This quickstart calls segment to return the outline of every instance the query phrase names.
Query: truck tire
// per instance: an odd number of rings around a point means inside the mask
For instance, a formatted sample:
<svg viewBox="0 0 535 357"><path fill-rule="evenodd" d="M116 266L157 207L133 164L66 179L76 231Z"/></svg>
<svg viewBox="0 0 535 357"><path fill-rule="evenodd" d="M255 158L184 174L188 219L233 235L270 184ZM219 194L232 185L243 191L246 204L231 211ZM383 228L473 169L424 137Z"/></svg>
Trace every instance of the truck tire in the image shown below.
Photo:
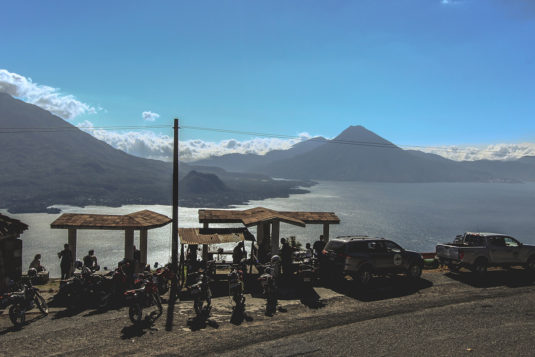
<svg viewBox="0 0 535 357"><path fill-rule="evenodd" d="M482 276L486 275L487 271L487 265L488 267L487 260L484 258L478 258L475 262L472 268L473 272L480 276Z"/></svg>
<svg viewBox="0 0 535 357"><path fill-rule="evenodd" d="M535 255L533 255L529 257L526 264L526 269L530 270L531 272L535 273Z"/></svg>
<svg viewBox="0 0 535 357"><path fill-rule="evenodd" d="M415 280L420 279L422 272L422 268L421 266L417 264L413 264L408 268L407 275L411 280Z"/></svg>

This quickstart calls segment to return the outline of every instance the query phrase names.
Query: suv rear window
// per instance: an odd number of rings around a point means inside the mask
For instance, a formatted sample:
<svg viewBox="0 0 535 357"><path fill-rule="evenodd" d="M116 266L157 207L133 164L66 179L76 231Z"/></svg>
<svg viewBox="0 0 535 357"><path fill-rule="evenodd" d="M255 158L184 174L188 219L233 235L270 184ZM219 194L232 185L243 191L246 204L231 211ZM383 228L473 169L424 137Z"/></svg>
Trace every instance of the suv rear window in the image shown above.
<svg viewBox="0 0 535 357"><path fill-rule="evenodd" d="M327 251L333 251L337 253L340 253L344 251L344 249L346 242L340 241L332 240L328 242L324 249Z"/></svg>

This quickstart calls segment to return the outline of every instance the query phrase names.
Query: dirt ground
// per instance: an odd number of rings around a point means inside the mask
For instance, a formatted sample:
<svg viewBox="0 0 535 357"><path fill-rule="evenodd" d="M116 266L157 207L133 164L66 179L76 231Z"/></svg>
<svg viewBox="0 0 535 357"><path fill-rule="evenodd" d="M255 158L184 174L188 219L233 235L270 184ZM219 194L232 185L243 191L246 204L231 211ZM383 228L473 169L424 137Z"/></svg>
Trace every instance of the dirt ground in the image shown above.
<svg viewBox="0 0 535 357"><path fill-rule="evenodd" d="M89 309L70 314L62 307L52 307L48 316L43 317L38 312L28 315L28 322L20 331L13 328L6 314L0 315L0 356L29 355L133 355L188 356L218 354L236 355L240 350L262 356L319 355L354 355L351 345L359 342L359 351L367 351L366 355L387 355L396 351L386 349L374 350L372 345L356 338L364 333L351 327L365 325L367 333L373 336L394 336L400 351L424 353L431 340L399 337L412 329L421 329L420 334L438 327L443 318L460 322L460 329L440 328L444 343L449 343L452 347L440 354L436 349L432 355L455 355L469 348L454 344L455 331L462 331L462 323L478 323L466 318L467 310L458 310L467 304L492 305L507 298L524 305L517 310L527 312L507 323L523 326L522 332L535 320L535 278L524 269L490 270L486 279L481 280L466 272L454 274L438 269L424 272L421 281L411 282L404 277L376 278L366 290L357 288L350 280L336 286L320 287L304 291L291 282L281 288L280 308L273 317L265 316L265 299L256 294L247 294L246 307L248 318L238 323L231 323L232 306L224 285L215 286L211 320L206 324L188 326L188 319L193 317L192 301L185 297L175 305L172 330L166 331L166 305L162 316L152 325L135 326L131 324L126 307L102 312ZM520 355L535 348L534 338L517 339L512 333L510 340L506 338L501 344ZM489 309L487 314L492 321L485 321L489 329L502 323L498 320L513 315L509 312L497 313L493 322L493 309ZM53 282L41 288L49 298L57 287L57 282ZM392 324L395 319L403 321L401 327ZM335 342L337 336L346 336L342 342ZM465 343L480 346L469 338ZM292 341L307 341L304 348L300 342ZM418 318L418 325L410 322Z"/></svg>

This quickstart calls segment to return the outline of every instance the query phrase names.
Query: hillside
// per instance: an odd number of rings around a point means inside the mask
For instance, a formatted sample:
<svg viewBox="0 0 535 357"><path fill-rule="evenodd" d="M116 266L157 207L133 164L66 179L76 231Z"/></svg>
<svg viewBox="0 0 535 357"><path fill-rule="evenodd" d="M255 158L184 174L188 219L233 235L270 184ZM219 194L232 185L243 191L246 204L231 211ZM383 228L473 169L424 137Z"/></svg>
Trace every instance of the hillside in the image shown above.
<svg viewBox="0 0 535 357"><path fill-rule="evenodd" d="M9 133L2 133L0 163L0 208L7 208L12 212L41 212L54 203L80 206L91 205L118 206L125 204L172 204L172 165L167 162L136 157L116 149L84 132L60 118L38 107L16 99L0 92L0 128L17 128ZM194 205L199 202L208 207L224 207L230 204L243 203L250 199L273 197L285 197L291 193L304 192L294 187L301 186L302 182L288 182L281 184L264 176L244 177L218 169L223 181L228 181L230 189L215 185L208 196L188 185L182 191L181 205ZM181 167L181 177L186 176L192 167L184 163ZM210 171L209 167L197 171Z"/></svg>

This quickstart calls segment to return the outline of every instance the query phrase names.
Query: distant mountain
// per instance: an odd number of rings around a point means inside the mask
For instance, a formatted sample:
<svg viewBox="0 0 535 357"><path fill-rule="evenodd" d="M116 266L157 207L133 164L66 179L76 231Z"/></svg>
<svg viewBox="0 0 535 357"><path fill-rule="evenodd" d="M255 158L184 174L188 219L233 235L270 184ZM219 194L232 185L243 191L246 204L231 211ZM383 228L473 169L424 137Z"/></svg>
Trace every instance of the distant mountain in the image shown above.
<svg viewBox="0 0 535 357"><path fill-rule="evenodd" d="M192 170L179 182L179 188L182 194L210 194L223 192L229 190L224 183L220 180L218 176L208 173L203 173Z"/></svg>
<svg viewBox="0 0 535 357"><path fill-rule="evenodd" d="M203 166L220 167L232 172L254 172L258 169L262 169L266 165L273 162L292 158L310 151L320 146L328 140L322 137L316 137L305 141L297 143L287 150L272 150L264 155L254 154L239 154L235 153L231 154L227 154L220 156L213 156L206 159L200 160L193 162L197 166Z"/></svg>
<svg viewBox="0 0 535 357"><path fill-rule="evenodd" d="M277 159L265 160L259 166L250 160L254 157L235 154L233 158L233 167L241 165L243 171L267 174L271 176L296 179L385 182L504 182L535 181L535 159L525 158L512 162L492 161L458 162L436 155L413 150L403 150L392 143L361 126L350 126L334 139L317 142L314 148L310 146L298 153L277 154ZM209 161L211 165L225 168L226 161L214 157Z"/></svg>
<svg viewBox="0 0 535 357"><path fill-rule="evenodd" d="M4 93L0 93L0 126L4 132L0 134L0 208L7 208L12 212L32 212L43 211L49 206L55 204L66 204L79 206L92 205L118 206L124 204L171 204L172 194L172 165L167 162L136 157L116 149L84 132L60 118L38 107L16 99ZM308 182L281 182L272 180L266 176L243 174L234 175L221 169L206 167L196 171L218 171L206 177L199 172L188 174L193 168L187 164L180 164L183 183L181 205L195 205L200 202L204 207L224 207L230 204L244 203L248 200L271 197L285 197L292 193L305 192L295 187L312 184Z"/></svg>

